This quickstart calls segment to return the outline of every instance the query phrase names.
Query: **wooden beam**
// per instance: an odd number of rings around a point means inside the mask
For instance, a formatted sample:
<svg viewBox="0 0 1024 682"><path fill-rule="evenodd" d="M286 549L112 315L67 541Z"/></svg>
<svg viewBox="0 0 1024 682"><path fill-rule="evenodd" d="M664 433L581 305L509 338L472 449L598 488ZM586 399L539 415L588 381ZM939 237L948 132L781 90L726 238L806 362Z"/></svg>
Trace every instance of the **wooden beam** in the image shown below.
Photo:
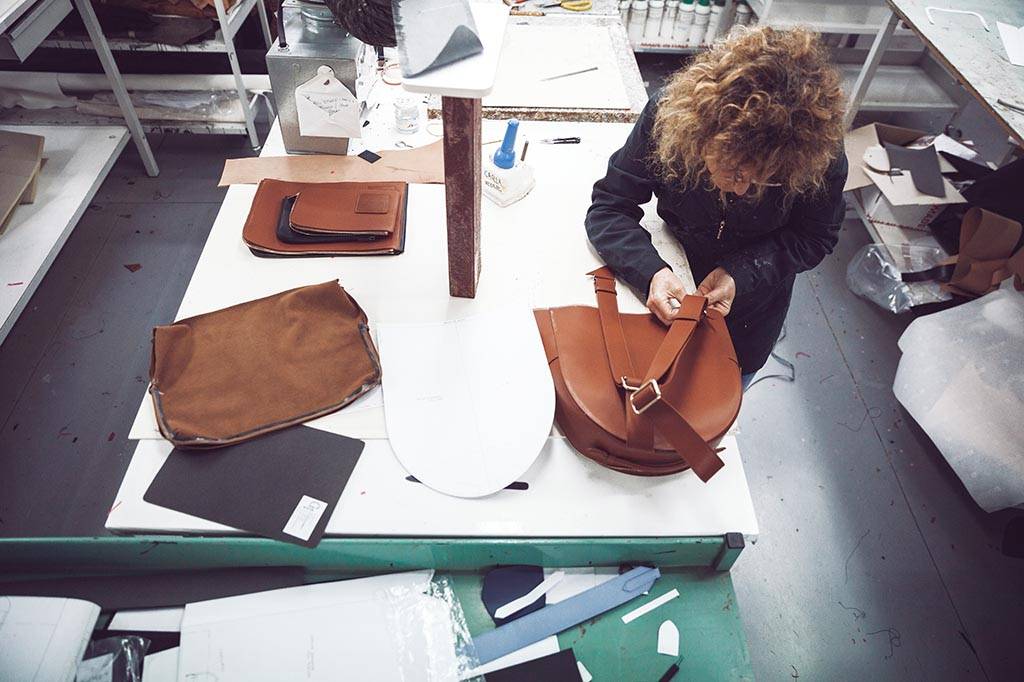
<svg viewBox="0 0 1024 682"><path fill-rule="evenodd" d="M449 281L450 294L456 297L475 298L481 268L480 233L482 179L481 156L481 99L442 97L442 111L444 126L444 153Z"/></svg>

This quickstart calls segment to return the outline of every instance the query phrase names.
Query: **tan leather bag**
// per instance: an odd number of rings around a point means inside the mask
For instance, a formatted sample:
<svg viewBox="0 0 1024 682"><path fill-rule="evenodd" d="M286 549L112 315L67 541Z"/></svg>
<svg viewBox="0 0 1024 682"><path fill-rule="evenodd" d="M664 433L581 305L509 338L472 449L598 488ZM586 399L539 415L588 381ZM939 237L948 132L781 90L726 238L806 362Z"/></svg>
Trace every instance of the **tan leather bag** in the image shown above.
<svg viewBox="0 0 1024 682"><path fill-rule="evenodd" d="M618 311L614 276L607 267L592 272L599 308L580 306L535 310L536 317L556 388L556 421L573 446L582 454L609 468L628 474L652 476L671 474L690 468L705 482L724 465L714 449L738 415L742 395L739 366L724 318L716 311L707 309L705 297L686 296L668 329L651 314L622 314Z"/></svg>

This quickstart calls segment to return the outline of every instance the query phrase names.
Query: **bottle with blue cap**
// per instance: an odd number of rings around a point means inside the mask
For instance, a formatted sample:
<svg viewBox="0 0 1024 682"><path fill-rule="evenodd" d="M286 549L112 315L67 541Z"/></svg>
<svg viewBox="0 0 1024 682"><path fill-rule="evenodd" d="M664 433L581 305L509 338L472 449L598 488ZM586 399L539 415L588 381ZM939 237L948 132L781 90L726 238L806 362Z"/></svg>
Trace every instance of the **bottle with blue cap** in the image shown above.
<svg viewBox="0 0 1024 682"><path fill-rule="evenodd" d="M517 159L515 146L519 123L517 119L509 119L504 137L500 146L490 158L486 159L483 171L483 194L500 207L507 206L523 198L536 185L532 168L525 163L526 145L524 145L521 158Z"/></svg>

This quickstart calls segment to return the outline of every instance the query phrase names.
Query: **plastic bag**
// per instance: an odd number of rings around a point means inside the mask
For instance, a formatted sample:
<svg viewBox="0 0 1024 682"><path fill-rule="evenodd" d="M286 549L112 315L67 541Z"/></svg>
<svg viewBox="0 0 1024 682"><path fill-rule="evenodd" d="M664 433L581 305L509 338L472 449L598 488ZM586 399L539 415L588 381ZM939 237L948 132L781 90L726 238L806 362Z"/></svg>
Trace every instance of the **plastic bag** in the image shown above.
<svg viewBox="0 0 1024 682"><path fill-rule="evenodd" d="M83 660L79 665L75 682L139 682L142 678L142 661L150 644L150 640L137 636L120 636L91 641L87 647Z"/></svg>
<svg viewBox="0 0 1024 682"><path fill-rule="evenodd" d="M402 587L389 590L386 597L390 603L391 629L402 679L435 682L465 679L478 664L464 612L448 576L435 576L424 593Z"/></svg>
<svg viewBox="0 0 1024 682"><path fill-rule="evenodd" d="M927 270L935 266L948 257L942 249L933 246L910 244L896 246L874 243L861 248L847 267L847 284L854 293L875 303L881 307L897 314L908 311L913 306L949 300L953 297L941 289L939 282L931 281L907 283L901 280L902 273Z"/></svg>

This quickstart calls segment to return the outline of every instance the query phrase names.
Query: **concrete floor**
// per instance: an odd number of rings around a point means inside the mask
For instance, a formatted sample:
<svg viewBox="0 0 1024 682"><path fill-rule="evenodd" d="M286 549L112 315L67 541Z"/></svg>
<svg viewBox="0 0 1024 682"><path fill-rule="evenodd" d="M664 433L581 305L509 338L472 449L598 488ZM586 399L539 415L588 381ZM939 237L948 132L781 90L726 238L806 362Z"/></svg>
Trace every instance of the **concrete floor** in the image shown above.
<svg viewBox="0 0 1024 682"><path fill-rule="evenodd" d="M754 668L761 680L1020 680L1024 653L1018 641L1024 610L1024 562L1000 554L1001 532L1011 513L988 515L978 509L941 457L896 402L890 389L898 358L896 340L909 320L891 315L850 294L844 281L845 264L867 237L859 223L847 221L838 251L815 271L799 278L780 354L796 363L797 382L764 381L751 388L742 412L740 442L761 527L760 541L745 551L733 571ZM109 476L110 461L126 468L132 449L126 437L148 372L150 328L173 318L224 193L214 186L225 157L248 154L242 138L168 137L157 141L156 152L163 171L158 179L147 179L131 145L120 159L0 351L0 536L34 534L45 517L49 534L97 533L119 482Z"/></svg>

